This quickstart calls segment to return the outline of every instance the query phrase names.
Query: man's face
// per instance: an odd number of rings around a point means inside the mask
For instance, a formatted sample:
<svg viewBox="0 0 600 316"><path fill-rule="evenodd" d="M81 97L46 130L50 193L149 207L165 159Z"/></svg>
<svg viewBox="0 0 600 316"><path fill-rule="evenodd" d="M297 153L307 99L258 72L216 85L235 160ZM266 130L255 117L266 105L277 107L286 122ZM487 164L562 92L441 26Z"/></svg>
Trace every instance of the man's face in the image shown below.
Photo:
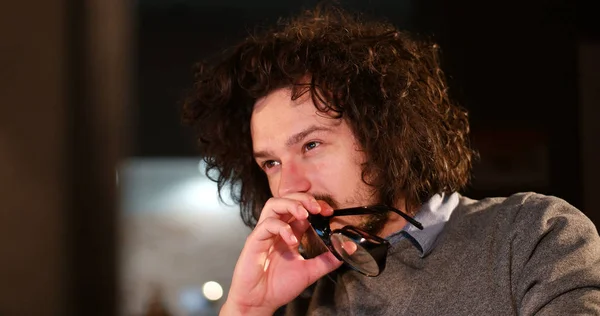
<svg viewBox="0 0 600 316"><path fill-rule="evenodd" d="M296 100L291 100L291 89L279 89L260 99L255 104L251 120L251 131L255 159L267 176L271 192L274 197L284 197L289 193L304 192L328 202L334 209L372 204L376 202L373 189L361 180L361 164L366 158L346 121L342 119L336 119L325 113L319 112L313 103L309 93ZM362 218L358 216L337 217L331 222L332 230L349 224L365 228L373 225L372 218ZM377 234L378 227L370 231Z"/></svg>

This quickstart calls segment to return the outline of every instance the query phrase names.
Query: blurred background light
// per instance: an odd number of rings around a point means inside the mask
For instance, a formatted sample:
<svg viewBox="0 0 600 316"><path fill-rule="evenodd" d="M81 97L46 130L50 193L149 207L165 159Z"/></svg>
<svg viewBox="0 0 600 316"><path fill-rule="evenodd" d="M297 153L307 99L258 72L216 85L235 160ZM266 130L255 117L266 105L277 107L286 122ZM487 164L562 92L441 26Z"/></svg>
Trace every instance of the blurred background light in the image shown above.
<svg viewBox="0 0 600 316"><path fill-rule="evenodd" d="M209 300L214 301L219 300L223 295L223 289L220 284L214 281L209 281L204 284L202 289L203 291L204 296Z"/></svg>

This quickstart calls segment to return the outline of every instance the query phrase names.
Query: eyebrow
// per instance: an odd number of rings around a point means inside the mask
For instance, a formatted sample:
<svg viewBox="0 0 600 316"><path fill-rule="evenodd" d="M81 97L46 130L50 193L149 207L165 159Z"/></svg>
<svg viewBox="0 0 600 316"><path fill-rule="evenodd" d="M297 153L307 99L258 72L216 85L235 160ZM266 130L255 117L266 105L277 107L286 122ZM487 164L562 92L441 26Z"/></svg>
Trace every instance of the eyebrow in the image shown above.
<svg viewBox="0 0 600 316"><path fill-rule="evenodd" d="M308 136L313 133L321 131L331 131L331 128L326 127L322 126L312 125L307 128L291 136L287 139L285 143L286 147L290 147L296 145ZM273 156L272 152L267 150L255 152L254 151L253 155L255 159L268 157Z"/></svg>

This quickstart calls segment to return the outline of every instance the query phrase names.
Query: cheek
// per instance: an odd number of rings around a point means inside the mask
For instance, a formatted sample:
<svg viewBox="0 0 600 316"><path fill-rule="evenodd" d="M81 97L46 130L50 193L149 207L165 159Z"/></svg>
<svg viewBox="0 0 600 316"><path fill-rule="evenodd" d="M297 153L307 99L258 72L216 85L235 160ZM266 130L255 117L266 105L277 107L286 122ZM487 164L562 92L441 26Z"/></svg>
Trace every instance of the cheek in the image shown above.
<svg viewBox="0 0 600 316"><path fill-rule="evenodd" d="M277 193L278 191L277 189L279 184L278 182L278 178L271 176L272 177L267 177L271 194L273 197L277 197Z"/></svg>
<svg viewBox="0 0 600 316"><path fill-rule="evenodd" d="M332 194L334 197L343 199L347 194L352 194L360 181L360 166L356 165L355 161L329 159L329 160L317 162L313 165L313 172L310 178L315 192L320 192Z"/></svg>
<svg viewBox="0 0 600 316"><path fill-rule="evenodd" d="M335 194L336 183L336 176L338 176L339 172L335 167L335 163L332 163L331 159L322 159L317 161L313 161L308 169L311 171L307 173L308 179L311 183L312 192L319 193Z"/></svg>

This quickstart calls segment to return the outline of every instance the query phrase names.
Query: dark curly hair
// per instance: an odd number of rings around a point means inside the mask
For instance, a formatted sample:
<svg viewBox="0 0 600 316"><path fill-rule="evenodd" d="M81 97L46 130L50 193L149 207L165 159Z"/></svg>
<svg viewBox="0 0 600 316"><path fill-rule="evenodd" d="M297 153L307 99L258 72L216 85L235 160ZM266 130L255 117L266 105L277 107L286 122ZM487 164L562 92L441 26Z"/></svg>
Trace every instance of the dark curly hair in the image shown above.
<svg viewBox="0 0 600 316"><path fill-rule="evenodd" d="M206 174L218 184L220 195L228 185L234 201L240 204L242 217L247 226L254 227L264 204L271 196L266 176L254 161L250 125L251 113L256 100L279 88L292 87L292 99L309 92L319 111L332 110L349 123L367 158L362 168L363 181L375 188L382 203L393 205L403 196L409 206L418 206L436 193L459 191L468 183L473 159L476 154L469 146L467 112L450 100L445 77L440 67L438 45L417 39L386 22L365 20L357 14L351 14L339 8L321 7L304 13L292 19L281 20L275 29L250 36L234 48L225 52L217 63L198 63L193 91L183 104L182 121L196 130L200 154L206 163Z"/></svg>

